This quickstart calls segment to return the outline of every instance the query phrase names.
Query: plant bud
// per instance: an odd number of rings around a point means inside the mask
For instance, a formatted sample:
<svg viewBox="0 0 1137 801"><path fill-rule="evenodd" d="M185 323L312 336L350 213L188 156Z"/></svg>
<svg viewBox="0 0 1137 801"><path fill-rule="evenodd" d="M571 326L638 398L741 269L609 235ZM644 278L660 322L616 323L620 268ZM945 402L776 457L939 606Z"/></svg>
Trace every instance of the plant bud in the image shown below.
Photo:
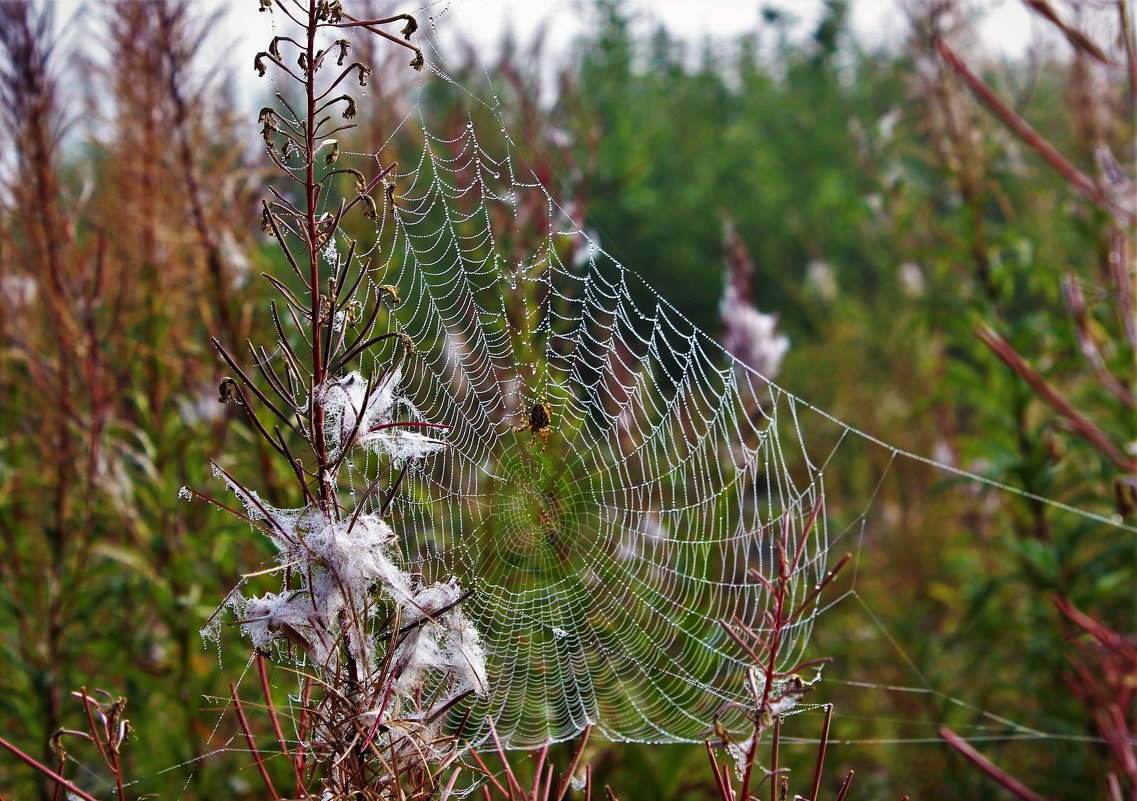
<svg viewBox="0 0 1137 801"><path fill-rule="evenodd" d="M364 213L367 218L373 220L377 220L379 216L375 202L369 195L363 194L365 195L361 195L366 207Z"/></svg>
<svg viewBox="0 0 1137 801"><path fill-rule="evenodd" d="M335 41L334 46L339 47L339 55L336 62L337 66L341 66L346 58L351 46L349 41L345 39L340 39Z"/></svg>

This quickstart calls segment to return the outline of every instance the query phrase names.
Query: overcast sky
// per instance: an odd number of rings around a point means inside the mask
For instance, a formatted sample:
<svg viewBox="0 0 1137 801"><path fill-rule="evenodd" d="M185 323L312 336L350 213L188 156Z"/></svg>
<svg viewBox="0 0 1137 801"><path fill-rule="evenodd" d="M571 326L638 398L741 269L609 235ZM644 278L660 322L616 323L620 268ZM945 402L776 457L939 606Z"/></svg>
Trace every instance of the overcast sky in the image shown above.
<svg viewBox="0 0 1137 801"><path fill-rule="evenodd" d="M626 0L625 6L640 19L662 22L676 36L697 41L708 35L728 37L757 28L762 8L771 7L791 12L808 23L820 15L822 0L703 0L697 3L686 0ZM460 21L473 39L488 45L497 41L509 25L524 38L530 35L543 23L548 23L553 46L566 49L589 17L590 0L453 0L454 13L443 14L443 19ZM971 0L965 4L975 8L986 20L984 28L990 43L998 49L1021 51L1030 37L1030 16L1020 0ZM851 0L852 22L857 35L872 43L894 40L903 35L903 17L898 11L898 0ZM264 16L257 13L258 0L221 0L230 7L238 27L247 30L264 24ZM436 3L434 9L451 7L451 2ZM218 0L197 0L206 6ZM392 3L392 7L404 8L402 4Z"/></svg>
<svg viewBox="0 0 1137 801"><path fill-rule="evenodd" d="M452 36L469 38L482 50L486 61L491 62L494 48L506 30L511 28L523 43L529 40L543 23L547 26L547 46L554 56L564 56L592 18L593 0L416 0L406 4L392 0L391 7L410 9L424 26L430 13L439 18L444 43ZM656 0L624 0L640 31L649 31L662 22L675 38L686 40L695 48L707 37L732 38L758 29L762 8L771 7L785 11L802 20L800 27L803 36L813 29L824 5L819 0ZM250 101L258 86L248 65L255 53L271 35L269 15L258 13L259 0L192 0L204 14L222 7L227 11L225 31L208 39L207 57L221 68L219 73L238 76L238 96ZM981 28L987 47L996 54L1022 54L1040 23L1024 9L1022 0L964 0L964 4L984 20ZM869 46L902 41L905 35L904 16L899 10L901 0L850 0L853 33ZM45 0L56 6L56 21L67 37L80 40L91 27L88 21L72 25L76 15L99 14L102 0Z"/></svg>

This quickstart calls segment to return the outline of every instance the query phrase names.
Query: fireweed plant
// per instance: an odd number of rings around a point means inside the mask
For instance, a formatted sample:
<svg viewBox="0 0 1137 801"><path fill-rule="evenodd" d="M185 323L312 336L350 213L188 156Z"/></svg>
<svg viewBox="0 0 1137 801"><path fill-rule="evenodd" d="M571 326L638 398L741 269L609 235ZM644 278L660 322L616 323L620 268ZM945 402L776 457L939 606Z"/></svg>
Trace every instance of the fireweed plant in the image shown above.
<svg viewBox="0 0 1137 801"><path fill-rule="evenodd" d="M407 14L378 19L353 18L337 0L259 0L262 11L275 14L290 30L274 37L253 63L261 77L275 73L277 106L262 108L259 117L266 152L283 178L263 199L261 223L291 269L283 277L265 276L280 295L270 306L277 339L269 348L247 342L249 362L214 339L212 343L233 374L220 381L219 401L239 404L253 427L288 465L303 503L296 508L275 508L218 464L213 469L239 501L234 507L189 489L183 492L222 506L264 534L276 549L276 564L240 581L202 633L215 638L229 613L259 654L294 670L302 686L291 710L297 732L291 751L270 702L272 722L303 797L316 782L323 798L386 798L400 780L418 774L415 786L424 787L457 756L457 738L443 733L445 714L465 697L486 691L485 657L478 633L459 607L467 595L454 578L428 585L399 565L398 536L387 514L404 475L414 464L445 448L444 427L426 422L400 393L401 368L415 354L412 340L379 325L385 309L400 302L396 288L372 281L368 255L340 229L347 215L360 213L378 225L382 223L392 162L370 177L343 163L337 135L353 126L358 107L347 86L365 87L373 70L353 57L347 31L375 35L411 53L410 68L422 69L423 53L410 41L418 23ZM276 792L257 750L236 692L236 710L260 771L275 798ZM361 493L351 472L356 454L375 469ZM280 580L279 590L254 595L247 588L270 575ZM343 183L355 184L351 192L335 194Z"/></svg>

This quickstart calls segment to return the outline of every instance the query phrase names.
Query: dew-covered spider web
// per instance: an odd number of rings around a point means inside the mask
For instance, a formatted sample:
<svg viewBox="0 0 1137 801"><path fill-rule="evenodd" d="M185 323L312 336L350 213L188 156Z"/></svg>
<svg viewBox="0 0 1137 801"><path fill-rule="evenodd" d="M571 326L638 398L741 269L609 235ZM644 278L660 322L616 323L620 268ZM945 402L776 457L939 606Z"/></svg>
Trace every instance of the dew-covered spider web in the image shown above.
<svg viewBox="0 0 1137 801"><path fill-rule="evenodd" d="M396 513L409 567L433 581L452 573L475 591L464 607L481 631L492 678L488 699L475 705L472 722L490 715L508 747L529 747L574 736L589 723L611 740L659 742L701 740L721 707L742 697L748 664L719 621L760 620L770 595L747 571L771 572L774 540L786 528L805 550L793 592L799 600L825 571L828 546L824 514L808 533L802 527L825 497L821 466L828 453L808 447L793 399L735 361L644 282L604 252L531 174L525 174L513 160L508 130L485 139L472 120L455 132L436 133L427 103L419 100L394 136L409 135L422 144L416 162L399 165L393 195L394 230L377 280L398 286L402 299L389 324L412 338L418 355L404 367L403 391L425 420L446 425L449 447L404 483ZM790 631L782 668L799 658L812 622ZM532 208L536 195L540 217L519 223L516 210ZM453 88L439 68L423 82ZM521 235L528 246L518 259L509 251Z"/></svg>
<svg viewBox="0 0 1137 801"><path fill-rule="evenodd" d="M826 468L848 443L879 448L892 459L920 460L856 430L808 404L740 362L611 254L520 156L507 113L485 71L480 87L452 76L436 33L456 15L448 6L434 5L417 12L425 24L426 68L378 151L346 153L344 157L399 163L379 222L370 281L397 286L401 300L386 324L414 341L416 354L403 364L401 391L425 421L446 426L447 447L407 474L394 503L393 527L401 534L404 564L430 582L453 575L474 592L463 605L483 636L490 684L487 698L472 703L472 737L488 715L507 748L526 748L571 738L589 725L611 740L663 743L705 740L722 709L747 697L747 660L721 625L738 619L761 628L771 595L751 571L770 578L776 562L774 542L784 531L801 551L790 601L796 605L826 575L832 541L862 529L863 515L846 516L837 527L826 512ZM820 604L789 635L778 668L785 671L802 660ZM706 281L721 281L718 254L709 254Z"/></svg>

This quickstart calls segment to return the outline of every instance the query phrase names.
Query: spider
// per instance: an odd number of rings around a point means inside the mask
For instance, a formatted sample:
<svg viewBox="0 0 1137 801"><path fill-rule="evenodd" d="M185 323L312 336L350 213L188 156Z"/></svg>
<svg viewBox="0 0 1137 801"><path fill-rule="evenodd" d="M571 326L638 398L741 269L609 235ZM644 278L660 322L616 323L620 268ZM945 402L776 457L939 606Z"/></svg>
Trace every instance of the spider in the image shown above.
<svg viewBox="0 0 1137 801"><path fill-rule="evenodd" d="M543 450L547 449L549 438L554 428L551 424L552 413L547 403L543 402L536 402L530 409L528 422L514 428L514 432L531 431L531 445L535 440L537 436L541 437Z"/></svg>

